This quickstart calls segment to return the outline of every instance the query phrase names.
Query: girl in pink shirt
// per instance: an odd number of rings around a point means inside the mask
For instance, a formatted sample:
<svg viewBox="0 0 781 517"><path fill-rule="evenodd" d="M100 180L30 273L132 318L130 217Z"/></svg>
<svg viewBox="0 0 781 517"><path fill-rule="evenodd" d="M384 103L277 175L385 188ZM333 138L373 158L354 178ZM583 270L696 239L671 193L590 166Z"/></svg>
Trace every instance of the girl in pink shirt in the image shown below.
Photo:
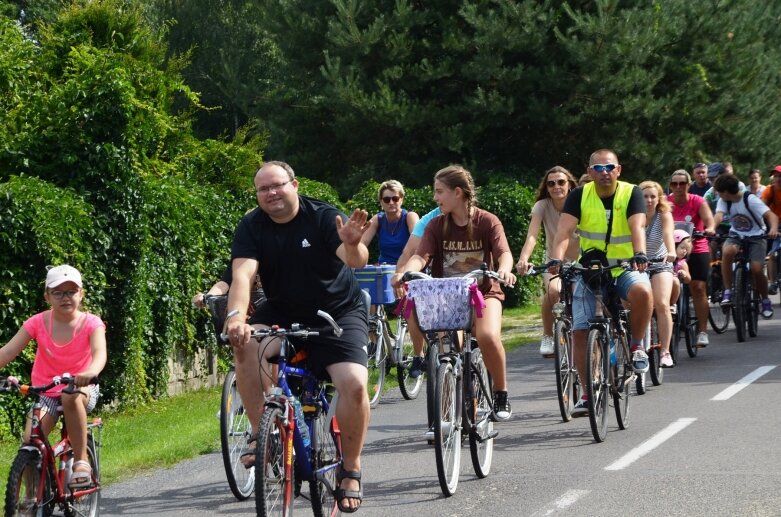
<svg viewBox="0 0 781 517"><path fill-rule="evenodd" d="M33 385L47 384L55 377L68 373L75 378L75 384L78 388L74 394L61 393L64 385L57 386L41 397L45 413L41 422L42 428L47 435L55 425L61 409L67 427L74 454L73 473L70 484L71 489L88 487L92 484L91 468L87 458L87 413L96 405L98 394L97 385L90 385L91 380L99 375L106 363L105 326L99 317L79 310L83 299L82 282L80 272L67 264L49 269L46 279L44 297L51 308L26 320L15 336L0 350L0 368L4 368L34 339L37 344L36 357L32 368L31 381ZM31 423L28 417L24 438L25 443L29 442Z"/></svg>

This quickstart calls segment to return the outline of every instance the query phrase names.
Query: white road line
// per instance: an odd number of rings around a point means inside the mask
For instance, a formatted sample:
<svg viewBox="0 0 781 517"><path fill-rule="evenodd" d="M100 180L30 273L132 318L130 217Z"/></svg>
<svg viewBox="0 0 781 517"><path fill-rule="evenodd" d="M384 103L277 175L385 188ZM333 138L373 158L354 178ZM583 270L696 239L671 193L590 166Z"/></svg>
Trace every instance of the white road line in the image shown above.
<svg viewBox="0 0 781 517"><path fill-rule="evenodd" d="M727 400L740 391L775 368L776 368L776 365L761 366L721 392L709 400L718 401Z"/></svg>
<svg viewBox="0 0 781 517"><path fill-rule="evenodd" d="M582 497L589 493L589 490L584 490L570 489L552 503L551 505L533 514L533 517L540 517L552 515L565 511Z"/></svg>
<svg viewBox="0 0 781 517"><path fill-rule="evenodd" d="M672 423L613 463L606 467L605 470L622 470L651 451L682 430L697 420L696 418L681 418Z"/></svg>

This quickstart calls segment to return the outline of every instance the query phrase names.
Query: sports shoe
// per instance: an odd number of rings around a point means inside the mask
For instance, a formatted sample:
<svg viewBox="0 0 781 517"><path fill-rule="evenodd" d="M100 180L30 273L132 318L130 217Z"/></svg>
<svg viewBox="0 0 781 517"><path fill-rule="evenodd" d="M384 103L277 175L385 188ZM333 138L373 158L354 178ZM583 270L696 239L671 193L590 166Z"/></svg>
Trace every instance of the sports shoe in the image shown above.
<svg viewBox="0 0 781 517"><path fill-rule="evenodd" d="M493 414L496 421L505 421L509 420L512 414L511 405L508 399L508 395L506 391L496 391L494 394L493 406L494 410Z"/></svg>
<svg viewBox="0 0 781 517"><path fill-rule="evenodd" d="M585 396L576 403L571 412L571 416L574 418L589 416L588 400Z"/></svg>
<svg viewBox="0 0 781 517"><path fill-rule="evenodd" d="M772 303L770 299L764 299L761 303L761 316L766 319L769 319L773 317L774 312L772 307Z"/></svg>
<svg viewBox="0 0 781 517"><path fill-rule="evenodd" d="M542 338L539 351L543 357L550 357L554 356L554 341L552 336L545 336L545 334Z"/></svg>
<svg viewBox="0 0 781 517"><path fill-rule="evenodd" d="M696 345L699 348L703 348L708 346L709 344L709 340L708 336L706 332L699 332L697 336Z"/></svg>
<svg viewBox="0 0 781 517"><path fill-rule="evenodd" d="M663 368L669 368L674 367L674 363L671 355L669 352L665 352L661 355L660 362L660 366Z"/></svg>
<svg viewBox="0 0 781 517"><path fill-rule="evenodd" d="M768 288L769 294L772 295L778 294L778 283L775 281L769 283Z"/></svg>
<svg viewBox="0 0 781 517"><path fill-rule="evenodd" d="M413 359L410 365L408 375L409 373L409 377L414 379L419 377L423 372L426 367L425 362L423 357L417 356L413 358Z"/></svg>
<svg viewBox="0 0 781 517"><path fill-rule="evenodd" d="M642 344L634 345L631 350L632 354L632 367L636 374L648 372L649 366L648 356Z"/></svg>
<svg viewBox="0 0 781 517"><path fill-rule="evenodd" d="M677 314L677 305L671 305L670 308L670 313L673 315Z"/></svg>
<svg viewBox="0 0 781 517"><path fill-rule="evenodd" d="M733 304L731 291L727 290L726 289L723 293L722 298L720 303L721 307L731 307Z"/></svg>

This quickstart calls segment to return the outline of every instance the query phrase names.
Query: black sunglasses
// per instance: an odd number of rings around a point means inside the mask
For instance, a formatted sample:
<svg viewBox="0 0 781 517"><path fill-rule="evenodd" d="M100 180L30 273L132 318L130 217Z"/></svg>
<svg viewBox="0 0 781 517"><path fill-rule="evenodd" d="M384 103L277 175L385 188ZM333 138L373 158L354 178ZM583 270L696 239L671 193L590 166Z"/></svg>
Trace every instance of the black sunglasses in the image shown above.
<svg viewBox="0 0 781 517"><path fill-rule="evenodd" d="M401 196L387 196L382 198L382 201L387 204L393 201L394 203L398 203L401 198L399 197Z"/></svg>
<svg viewBox="0 0 781 517"><path fill-rule="evenodd" d="M567 180L565 179L559 179L557 180L548 180L546 183L547 187L553 187L557 185L559 186L563 186L567 184Z"/></svg>

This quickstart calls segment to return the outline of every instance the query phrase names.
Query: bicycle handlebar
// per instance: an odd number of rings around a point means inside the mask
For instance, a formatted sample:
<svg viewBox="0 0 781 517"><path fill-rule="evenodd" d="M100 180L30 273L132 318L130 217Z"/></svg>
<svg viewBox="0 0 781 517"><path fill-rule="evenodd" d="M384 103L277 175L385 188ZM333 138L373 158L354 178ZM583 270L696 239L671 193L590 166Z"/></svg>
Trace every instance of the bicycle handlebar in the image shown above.
<svg viewBox="0 0 781 517"><path fill-rule="evenodd" d="M497 281L501 284L506 286L506 282L495 272L487 269L486 264L483 264L481 268L472 271L463 275L462 278L472 278L476 280L481 277L488 277ZM406 282L417 279L431 279L434 277L421 272L409 271L404 273L401 279L402 282Z"/></svg>
<svg viewBox="0 0 781 517"><path fill-rule="evenodd" d="M277 336L298 337L306 339L310 336L331 335L338 337L342 336L343 330L334 319L331 315L324 311L318 310L317 315L324 319L329 323L330 327L324 327L315 329L303 326L297 323L293 323L289 329L273 325L269 328L252 330L251 337L258 338L273 336ZM228 334L220 333L220 341L224 343L229 341ZM229 318L239 312L235 310L230 312L227 317Z"/></svg>
<svg viewBox="0 0 781 517"><path fill-rule="evenodd" d="M38 386L34 386L27 384L21 384L14 376L0 377L0 392L6 392L17 391L24 395L38 396L56 386L64 384L68 385L62 392L71 394L75 392L75 377L69 373L65 373L61 376L55 376L49 384ZM98 384L99 380L97 376L89 380L89 384Z"/></svg>

